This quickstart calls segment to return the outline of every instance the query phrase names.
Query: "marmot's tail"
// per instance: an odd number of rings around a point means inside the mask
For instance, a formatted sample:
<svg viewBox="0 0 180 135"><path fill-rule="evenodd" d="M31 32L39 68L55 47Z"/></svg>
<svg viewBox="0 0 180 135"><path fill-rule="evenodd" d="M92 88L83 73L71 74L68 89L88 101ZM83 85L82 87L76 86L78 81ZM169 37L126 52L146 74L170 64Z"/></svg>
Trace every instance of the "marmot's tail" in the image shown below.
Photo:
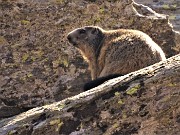
<svg viewBox="0 0 180 135"><path fill-rule="evenodd" d="M98 78L95 80L93 80L89 82L85 83L84 87L84 91L86 91L98 86L99 85L110 79L112 79L123 75L120 74L113 74L103 77Z"/></svg>

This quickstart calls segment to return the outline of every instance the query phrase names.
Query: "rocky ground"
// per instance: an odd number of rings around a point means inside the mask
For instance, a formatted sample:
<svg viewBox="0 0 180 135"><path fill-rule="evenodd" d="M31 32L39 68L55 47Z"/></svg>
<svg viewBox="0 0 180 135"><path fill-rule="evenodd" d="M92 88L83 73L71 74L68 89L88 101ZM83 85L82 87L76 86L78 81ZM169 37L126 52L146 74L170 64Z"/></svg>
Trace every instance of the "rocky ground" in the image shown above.
<svg viewBox="0 0 180 135"><path fill-rule="evenodd" d="M166 53L166 56L169 57L179 53L179 37L172 29L169 25L166 16L160 15L149 11L147 7L135 4L133 5L142 16L138 16L134 11L131 4L131 0L127 1L121 0L116 2L110 0L106 1L98 0L94 1L88 0L80 0L76 1L70 0L0 0L0 118L9 117L34 107L45 105L52 103L77 94L81 92L83 84L90 79L89 71L87 69L87 64L73 47L69 45L66 39L67 33L78 27L86 25L97 25L106 29L129 28L142 30L151 36L163 49ZM178 16L179 8L179 4L177 0L176 6L174 6L173 10ZM174 25L177 30L179 30L178 17L175 17ZM173 9L167 9L166 11L171 13ZM161 10L164 14L165 10Z"/></svg>
<svg viewBox="0 0 180 135"><path fill-rule="evenodd" d="M159 14L153 11L154 10L160 13L168 14L175 30L180 30L179 19L179 0L136 0L136 2L145 4L152 8L153 10L145 6L135 3L131 0L30 0L0 0L0 120L0 134L16 135L67 134L108 134L106 135L127 134L142 135L146 134L157 135L170 134L175 135L179 133L179 119L180 114L179 107L179 84L180 80L179 71L179 55L149 68L123 77L119 80L115 80L102 87L93 91L78 95L77 94L81 93L83 84L91 79L87 68L87 64L74 47L68 44L66 37L67 33L76 28L87 25L97 25L105 29L129 28L141 30L151 36L153 40L161 46L168 58L180 52L180 35L172 29L167 16ZM15 115L28 110L30 111L17 115ZM67 99L64 98L71 97Z"/></svg>

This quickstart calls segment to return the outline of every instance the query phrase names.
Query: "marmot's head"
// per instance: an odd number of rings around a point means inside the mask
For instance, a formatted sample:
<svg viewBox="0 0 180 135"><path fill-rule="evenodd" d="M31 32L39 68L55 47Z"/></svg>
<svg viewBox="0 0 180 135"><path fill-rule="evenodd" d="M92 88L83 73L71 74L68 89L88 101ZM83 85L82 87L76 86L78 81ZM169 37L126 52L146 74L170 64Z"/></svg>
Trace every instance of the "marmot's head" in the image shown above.
<svg viewBox="0 0 180 135"><path fill-rule="evenodd" d="M72 31L68 34L67 38L71 44L78 48L82 51L87 47L87 48L91 47L90 48L94 49L98 48L101 43L102 39L103 41L104 35L102 31L104 31L100 28L95 26L84 26L86 27L78 28Z"/></svg>

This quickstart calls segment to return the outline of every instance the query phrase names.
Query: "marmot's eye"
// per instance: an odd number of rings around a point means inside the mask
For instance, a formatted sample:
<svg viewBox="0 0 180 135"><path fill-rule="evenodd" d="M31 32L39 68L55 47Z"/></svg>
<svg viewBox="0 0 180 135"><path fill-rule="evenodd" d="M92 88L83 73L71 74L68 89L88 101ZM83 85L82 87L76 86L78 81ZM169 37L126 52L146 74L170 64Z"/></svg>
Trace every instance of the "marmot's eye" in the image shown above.
<svg viewBox="0 0 180 135"><path fill-rule="evenodd" d="M82 28L79 32L80 34L84 34L86 31L83 29Z"/></svg>

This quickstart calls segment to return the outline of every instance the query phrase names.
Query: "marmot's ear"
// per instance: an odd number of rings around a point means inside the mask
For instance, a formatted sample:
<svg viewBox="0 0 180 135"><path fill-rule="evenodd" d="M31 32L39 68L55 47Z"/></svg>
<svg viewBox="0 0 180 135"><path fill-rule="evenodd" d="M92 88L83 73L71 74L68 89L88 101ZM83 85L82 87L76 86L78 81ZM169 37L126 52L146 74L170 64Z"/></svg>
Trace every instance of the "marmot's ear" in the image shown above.
<svg viewBox="0 0 180 135"><path fill-rule="evenodd" d="M96 28L92 28L91 34L92 33L93 34L97 34L98 33L98 29Z"/></svg>

